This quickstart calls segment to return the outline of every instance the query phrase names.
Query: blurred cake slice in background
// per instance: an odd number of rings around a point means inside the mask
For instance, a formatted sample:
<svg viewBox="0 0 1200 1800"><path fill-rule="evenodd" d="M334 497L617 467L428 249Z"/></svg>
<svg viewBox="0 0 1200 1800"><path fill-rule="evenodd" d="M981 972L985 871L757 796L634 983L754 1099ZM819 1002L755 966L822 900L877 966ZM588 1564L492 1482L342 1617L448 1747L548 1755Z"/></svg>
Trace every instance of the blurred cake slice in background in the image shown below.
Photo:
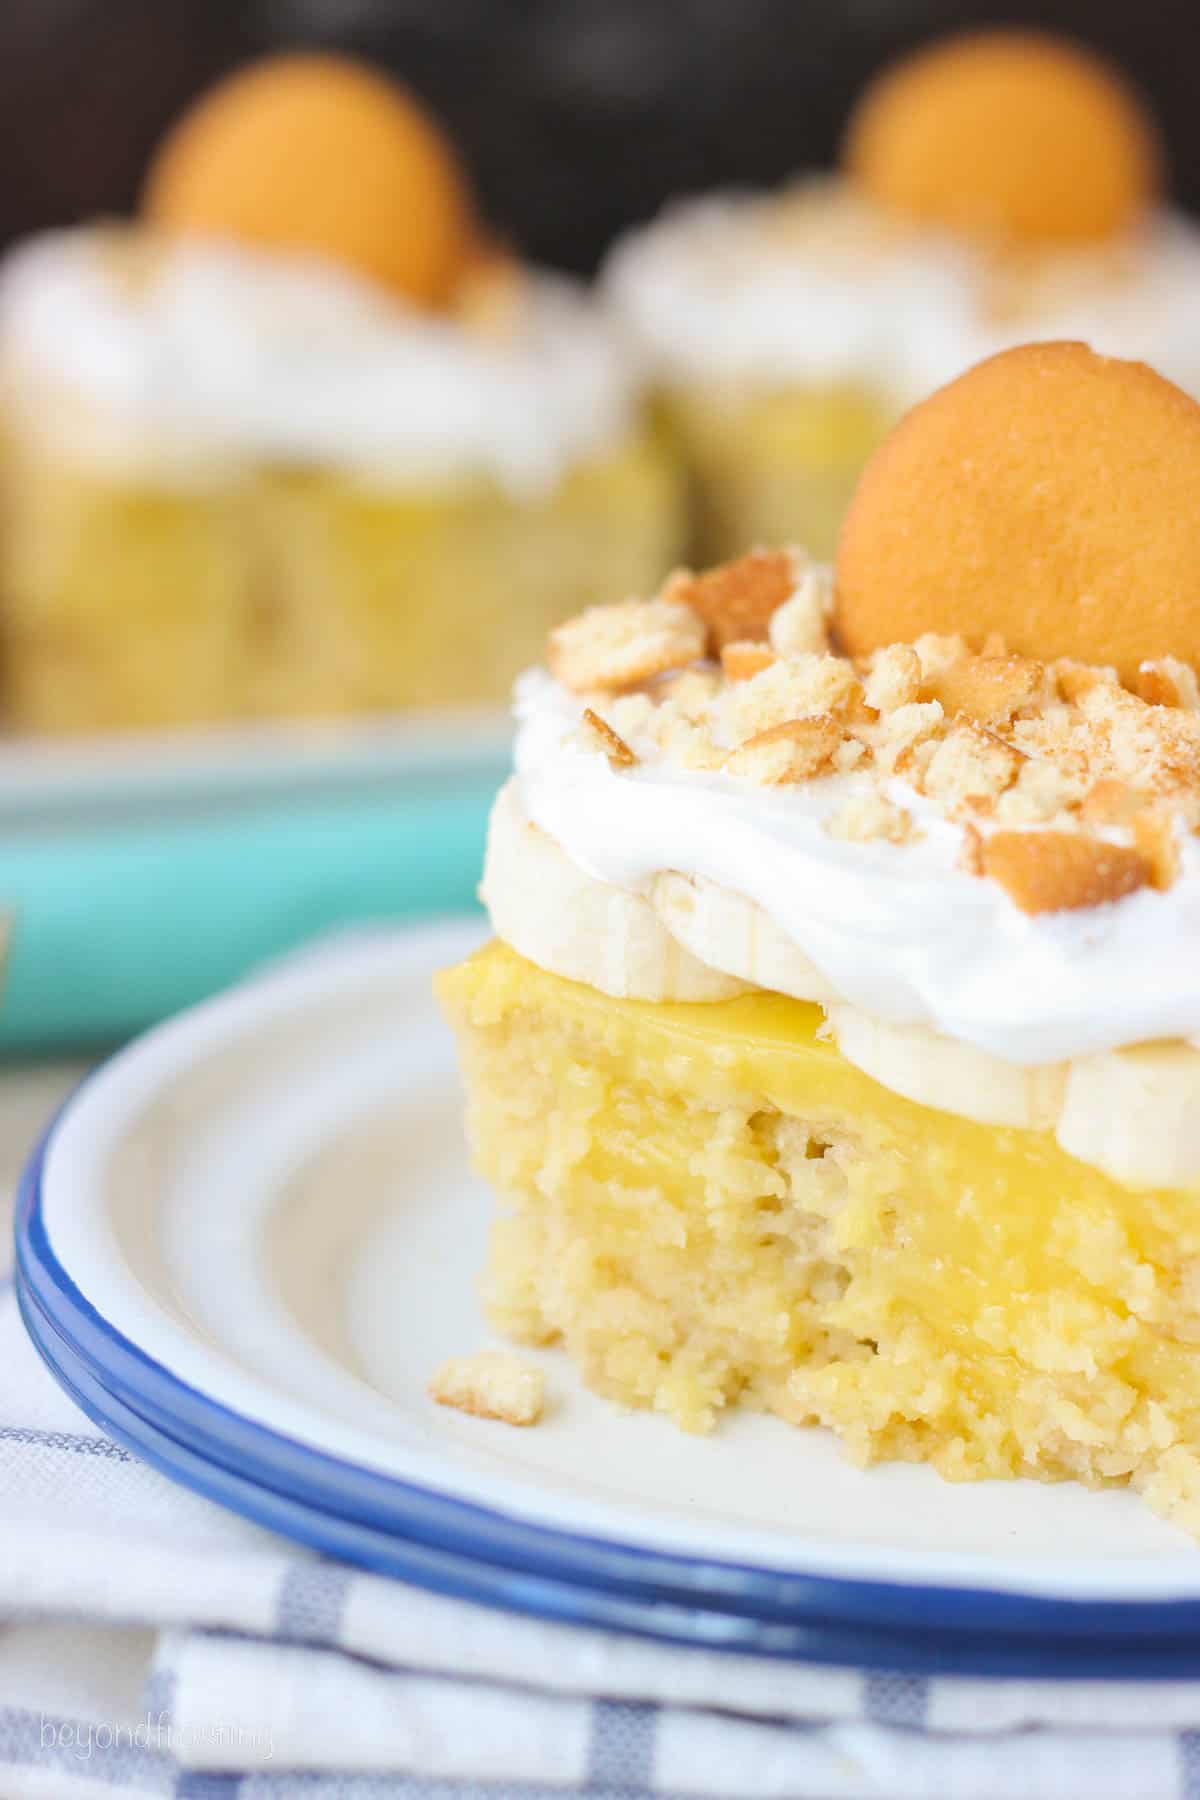
<svg viewBox="0 0 1200 1800"><path fill-rule="evenodd" d="M849 121L837 174L805 177L775 193L732 192L684 201L619 243L607 263L606 288L654 371L665 421L691 470L696 502L697 554L704 559L734 555L756 542L803 541L815 554L832 555L840 519L866 457L901 412L987 354L1032 339L1079 339L1106 353L1142 358L1194 393L1200 392L1200 337L1194 320L1200 291L1200 235L1163 203L1156 127L1119 73L1083 48L1028 30L959 35L917 51L868 85Z"/></svg>
<svg viewBox="0 0 1200 1800"><path fill-rule="evenodd" d="M166 138L148 174L141 220L47 234L16 249L0 274L5 534L1 556L6 716L19 730L81 731L264 714L314 715L500 698L558 617L657 581L681 547L678 479L644 425L635 373L618 333L574 282L525 267L485 235L454 152L412 97L365 66L335 56L296 54L249 66L203 97Z"/></svg>

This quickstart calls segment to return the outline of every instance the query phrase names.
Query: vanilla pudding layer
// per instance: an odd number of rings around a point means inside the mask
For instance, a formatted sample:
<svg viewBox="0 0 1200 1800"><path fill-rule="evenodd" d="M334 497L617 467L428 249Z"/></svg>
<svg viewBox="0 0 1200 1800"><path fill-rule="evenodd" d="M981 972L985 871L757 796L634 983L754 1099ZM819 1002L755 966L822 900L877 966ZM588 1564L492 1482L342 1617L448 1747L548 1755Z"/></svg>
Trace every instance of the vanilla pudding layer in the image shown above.
<svg viewBox="0 0 1200 1800"><path fill-rule="evenodd" d="M25 428L48 433L53 449L110 478L187 485L228 481L231 471L266 462L331 467L373 486L430 487L484 477L517 498L547 494L575 467L617 450L636 429L637 379L620 337L575 284L544 272L514 278L515 291L497 303L501 316L474 326L419 311L346 271L313 259L281 257L229 244L162 241L147 233L86 228L44 235L10 255L0 274L0 365L9 399ZM47 419L43 404L48 391L62 404Z"/></svg>
<svg viewBox="0 0 1200 1800"><path fill-rule="evenodd" d="M483 894L499 937L537 965L620 998L712 1002L757 988L820 1004L843 1055L891 1091L940 1110L991 1124L1054 1131L1062 1148L1120 1180L1157 1186L1200 1183L1200 1050L1200 976L1187 949L1200 926L1200 841L1179 833L1179 873L1166 893L1145 888L1108 905L1031 916L1016 908L1000 886L963 870L967 829L897 778L891 792L919 824L908 842L853 842L830 834L829 821L871 790L866 776L836 774L781 788L754 788L722 772L687 770L650 757L620 770L579 732L580 701L546 674L534 673L520 685L515 780L501 797L493 817Z"/></svg>
<svg viewBox="0 0 1200 1800"><path fill-rule="evenodd" d="M606 287L660 380L687 388L699 383L749 392L789 386L877 393L893 412L907 406L986 356L1036 339L1078 339L1105 353L1144 360L1191 392L1200 391L1200 345L1193 320L1200 277L1200 233L1180 215L1161 211L1135 233L1094 249L1032 250L1003 264L959 241L887 218L838 177L806 178L775 194L732 193L679 203L616 247L606 271Z"/></svg>

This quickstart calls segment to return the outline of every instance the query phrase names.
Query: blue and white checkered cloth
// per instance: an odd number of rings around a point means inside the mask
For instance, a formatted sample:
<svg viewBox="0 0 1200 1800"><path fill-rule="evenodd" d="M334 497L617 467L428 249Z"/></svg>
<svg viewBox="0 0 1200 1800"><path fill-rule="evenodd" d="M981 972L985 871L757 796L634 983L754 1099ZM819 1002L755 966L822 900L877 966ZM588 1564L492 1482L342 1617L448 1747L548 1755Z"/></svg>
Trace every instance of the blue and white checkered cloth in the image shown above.
<svg viewBox="0 0 1200 1800"><path fill-rule="evenodd" d="M806 1800L918 1800L1200 1800L1200 1683L1067 1684L889 1677L683 1650L486 1611L316 1558L178 1488L101 1435L56 1388L25 1339L8 1279L0 1269L0 1797L63 1800L117 1793L200 1800L547 1800L562 1794L605 1800L695 1795Z"/></svg>

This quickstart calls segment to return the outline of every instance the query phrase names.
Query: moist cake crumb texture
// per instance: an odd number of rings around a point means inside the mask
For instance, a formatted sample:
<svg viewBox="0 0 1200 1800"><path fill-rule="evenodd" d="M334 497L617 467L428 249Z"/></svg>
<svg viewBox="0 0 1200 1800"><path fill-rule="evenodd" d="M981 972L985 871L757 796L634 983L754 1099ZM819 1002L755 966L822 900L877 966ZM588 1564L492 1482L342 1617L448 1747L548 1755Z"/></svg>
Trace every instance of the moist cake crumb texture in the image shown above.
<svg viewBox="0 0 1200 1800"><path fill-rule="evenodd" d="M1019 1476L1135 1486L1155 1508L1200 1536L1200 1392L1193 1377L1200 1336L1200 1218L1193 1193L1131 1192L1063 1153L1047 1133L995 1129L939 1114L884 1090L846 1062L822 1035L820 1009L764 993L702 1006L619 1002L541 971L498 944L440 979L441 995L463 1043L471 1137L481 1169L502 1198L484 1288L491 1323L518 1342L565 1345L589 1385L619 1404L657 1409L688 1431L708 1432L734 1402L835 1430L855 1461L926 1460L950 1480Z"/></svg>

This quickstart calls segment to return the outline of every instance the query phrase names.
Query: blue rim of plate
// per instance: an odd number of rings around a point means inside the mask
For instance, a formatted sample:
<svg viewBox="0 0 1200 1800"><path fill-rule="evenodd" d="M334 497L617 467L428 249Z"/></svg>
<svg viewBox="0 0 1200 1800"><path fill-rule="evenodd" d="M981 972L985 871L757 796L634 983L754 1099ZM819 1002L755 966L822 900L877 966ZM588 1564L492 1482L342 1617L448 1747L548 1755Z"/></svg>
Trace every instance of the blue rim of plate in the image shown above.
<svg viewBox="0 0 1200 1800"><path fill-rule="evenodd" d="M95 1424L168 1477L247 1518L334 1557L446 1594L561 1622L626 1632L691 1647L912 1674L944 1673L1054 1679L1176 1679L1200 1676L1200 1600L1091 1600L763 1568L653 1550L537 1524L348 1461L287 1436L216 1401L149 1356L93 1307L54 1254L43 1218L42 1187L46 1157L74 1095L53 1118L22 1174L16 1209L16 1291L25 1329L52 1375Z"/></svg>

